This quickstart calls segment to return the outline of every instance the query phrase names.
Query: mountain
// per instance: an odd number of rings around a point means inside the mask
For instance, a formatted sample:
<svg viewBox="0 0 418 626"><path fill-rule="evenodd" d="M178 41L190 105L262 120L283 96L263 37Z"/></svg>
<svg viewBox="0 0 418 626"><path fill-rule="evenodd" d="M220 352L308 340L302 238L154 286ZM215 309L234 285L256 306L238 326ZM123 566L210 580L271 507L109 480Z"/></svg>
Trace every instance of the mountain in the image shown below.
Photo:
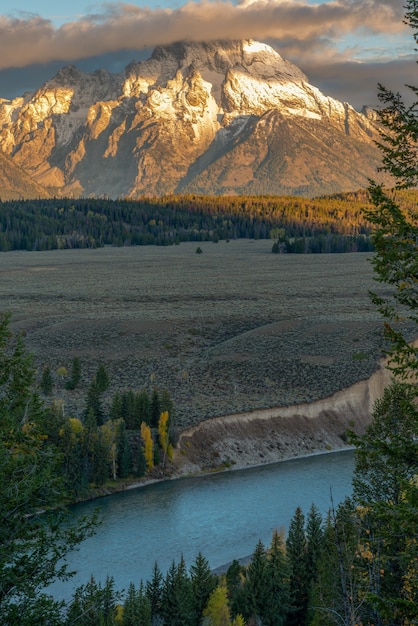
<svg viewBox="0 0 418 626"><path fill-rule="evenodd" d="M359 113L352 107L324 95L309 83L303 72L267 45L250 40L232 42L180 43L155 49L149 60L130 63L120 75L101 70L88 75L71 66L65 67L34 93L12 100L0 100L0 149L39 184L55 195L97 195L138 197L144 194L161 195L167 193L316 195L356 189L366 185L369 177L374 177L382 157L374 142L378 137L376 124L371 115Z"/></svg>
<svg viewBox="0 0 418 626"><path fill-rule="evenodd" d="M14 200L19 199L30 199L35 198L40 199L49 197L48 192L38 184L21 168L7 155L0 152L0 201Z"/></svg>

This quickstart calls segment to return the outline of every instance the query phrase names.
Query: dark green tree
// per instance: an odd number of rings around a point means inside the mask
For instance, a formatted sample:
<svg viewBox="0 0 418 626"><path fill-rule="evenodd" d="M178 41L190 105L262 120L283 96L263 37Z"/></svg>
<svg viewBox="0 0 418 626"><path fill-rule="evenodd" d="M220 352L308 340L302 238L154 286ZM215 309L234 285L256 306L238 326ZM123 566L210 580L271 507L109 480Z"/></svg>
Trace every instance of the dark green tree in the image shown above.
<svg viewBox="0 0 418 626"><path fill-rule="evenodd" d="M141 443L135 447L136 453L135 458L133 462L133 467L134 473L136 477L141 477L145 476L147 469L146 461L145 457L144 448Z"/></svg>
<svg viewBox="0 0 418 626"><path fill-rule="evenodd" d="M111 404L109 412L110 419L114 420L118 420L123 418L123 407L121 394L117 390L112 398Z"/></svg>
<svg viewBox="0 0 418 626"><path fill-rule="evenodd" d="M206 606L210 595L216 586L217 582L216 576L212 574L209 564L206 558L199 552L190 568L190 577L192 585L193 595L193 604L194 618L193 623L197 626L201 624L204 609Z"/></svg>
<svg viewBox="0 0 418 626"><path fill-rule="evenodd" d="M265 615L266 607L268 605L269 593L268 576L269 578L267 555L263 543L259 540L253 553L251 561L246 571L246 574L243 591L243 604L241 612L246 619L253 619L257 622L263 623Z"/></svg>
<svg viewBox="0 0 418 626"><path fill-rule="evenodd" d="M395 382L385 389L382 399L375 403L372 420L362 437L352 437L356 444L356 463L353 481L353 497L360 511L363 566L367 574L367 617L380 625L400 626L418 619L418 582L417 557L415 545L416 526L410 523L417 513L418 487L416 480L418 473L418 410L415 390L407 383Z"/></svg>
<svg viewBox="0 0 418 626"><path fill-rule="evenodd" d="M359 528L359 522L355 508L350 500L346 500L336 510L332 506L325 522L321 553L317 565L317 575L311 595L311 618L310 623L314 626L356 626L363 623L362 618L363 599L361 593L364 577L363 573L359 567L358 550L360 533Z"/></svg>
<svg viewBox="0 0 418 626"><path fill-rule="evenodd" d="M150 602L153 623L159 623L162 617L162 608L163 586L163 575L156 561L153 567L151 579L146 582L145 591L146 595Z"/></svg>
<svg viewBox="0 0 418 626"><path fill-rule="evenodd" d="M123 611L122 626L151 626L152 622L151 602L150 601L146 594L142 580L137 591L133 583L130 583L125 601L123 605Z"/></svg>
<svg viewBox="0 0 418 626"><path fill-rule="evenodd" d="M40 389L44 395L49 395L52 393L54 382L51 371L49 366L45 366L42 371L42 374L40 384Z"/></svg>
<svg viewBox="0 0 418 626"><path fill-rule="evenodd" d="M152 393L151 400L151 425L153 428L157 428L161 412L161 406L160 395L157 388L154 388Z"/></svg>
<svg viewBox="0 0 418 626"><path fill-rule="evenodd" d="M193 590L191 581L188 575L183 556L177 566L173 561L166 575L163 586L161 606L161 612L166 626L192 626L194 622Z"/></svg>
<svg viewBox="0 0 418 626"><path fill-rule="evenodd" d="M111 577L107 577L103 586L92 577L85 585L78 587L74 593L72 601L67 611L67 619L66 624L69 626L73 624L83 624L83 626L116 626L117 604L121 595L114 590L114 582Z"/></svg>
<svg viewBox="0 0 418 626"><path fill-rule="evenodd" d="M413 102L407 106L399 92L395 93L380 84L378 95L383 107L377 112L383 129L380 146L383 157L383 169L394 177L395 191L385 191L382 186L372 182L369 191L374 208L366 212L366 217L374 226L372 238L376 253L373 258L372 262L376 275L376 280L391 287L389 294L382 295L372 294L373 299L385 321L385 331L390 344L388 350L394 372L404 377L410 376L414 371L414 379L417 383L418 359L418 347L411 345L403 331L402 321L407 320L418 323L418 218L416 204L402 206L397 202L396 189L416 187L418 183L418 90L417 86L407 86L413 95ZM418 42L418 7L417 0L407 0L405 4L406 11L405 20L413 29L414 42Z"/></svg>
<svg viewBox="0 0 418 626"><path fill-rule="evenodd" d="M76 527L59 523L66 513L64 505L67 498L61 467L61 456L55 446L48 441L40 425L45 421L44 408L34 388L35 375L31 356L26 351L21 336L14 336L9 329L10 315L0 315L0 557L0 607L1 623L5 626L44 624L48 625L61 624L62 605L45 592L45 587L56 579L66 580L70 575L61 559L91 533L92 521L79 520Z"/></svg>
<svg viewBox="0 0 418 626"><path fill-rule="evenodd" d="M145 390L143 390L137 394L136 405L136 412L138 419L139 425L143 420L149 427L151 424L151 401L148 392Z"/></svg>
<svg viewBox="0 0 418 626"><path fill-rule="evenodd" d="M225 576L230 606L233 615L237 615L242 610L243 602L243 592L244 594L243 586L246 568L240 564L238 560L234 560L228 568Z"/></svg>
<svg viewBox="0 0 418 626"><path fill-rule="evenodd" d="M289 590L289 569L284 546L281 536L277 531L274 531L268 555L267 568L267 574L268 590L264 612L263 624L267 626L284 626L287 622L290 601Z"/></svg>
<svg viewBox="0 0 418 626"><path fill-rule="evenodd" d="M119 425L117 439L117 454L118 476L121 478L125 478L131 474L132 470L132 454L131 449L125 427L125 424L123 420L121 420Z"/></svg>
<svg viewBox="0 0 418 626"><path fill-rule="evenodd" d="M102 394L95 378L94 377L88 389L86 401L86 405L84 414L86 420L89 413L92 412L95 418L98 427L104 423L104 413L102 405Z"/></svg>
<svg viewBox="0 0 418 626"><path fill-rule="evenodd" d="M97 371L95 375L95 382L97 390L101 394L105 392L109 387L110 381L108 373L104 365L100 364Z"/></svg>
<svg viewBox="0 0 418 626"><path fill-rule="evenodd" d="M322 550L323 542L323 530L322 526L323 522L322 517L314 503L312 504L307 514L306 529L307 551L307 575L311 587L316 579L317 573L318 561Z"/></svg>
<svg viewBox="0 0 418 626"><path fill-rule="evenodd" d="M290 626L301 626L306 625L308 605L310 581L308 577L308 568L307 545L305 530L305 520L304 515L300 507L297 508L289 526L288 536L286 540L286 550L290 571L290 609L287 623Z"/></svg>
<svg viewBox="0 0 418 626"><path fill-rule="evenodd" d="M65 388L69 390L73 390L79 385L81 378L81 362L79 357L74 357L72 361L72 365L70 379L65 383Z"/></svg>

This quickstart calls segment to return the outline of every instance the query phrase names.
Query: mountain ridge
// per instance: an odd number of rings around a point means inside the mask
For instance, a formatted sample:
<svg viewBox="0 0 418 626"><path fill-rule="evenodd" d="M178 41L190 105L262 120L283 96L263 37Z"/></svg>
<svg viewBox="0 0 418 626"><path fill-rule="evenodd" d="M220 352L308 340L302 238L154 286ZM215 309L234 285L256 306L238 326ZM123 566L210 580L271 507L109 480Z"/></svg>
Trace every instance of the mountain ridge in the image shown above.
<svg viewBox="0 0 418 626"><path fill-rule="evenodd" d="M130 63L119 75L100 70L87 75L73 66L66 66L36 91L11 101L0 99L0 150L52 195L130 197L189 192L220 195L265 194L317 195L354 190L366 185L369 178L374 177L381 160L377 146L378 128L371 115L359 113L350 105L330 98L311 85L303 71L267 45L251 40L202 43L179 42L170 46L156 48L148 60Z"/></svg>

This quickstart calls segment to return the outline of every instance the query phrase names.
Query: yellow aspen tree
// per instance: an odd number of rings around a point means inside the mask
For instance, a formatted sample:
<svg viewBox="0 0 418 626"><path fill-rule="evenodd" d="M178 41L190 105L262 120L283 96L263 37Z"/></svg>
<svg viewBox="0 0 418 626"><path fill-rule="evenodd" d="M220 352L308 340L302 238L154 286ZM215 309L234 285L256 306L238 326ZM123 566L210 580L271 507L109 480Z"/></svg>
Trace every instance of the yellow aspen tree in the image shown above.
<svg viewBox="0 0 418 626"><path fill-rule="evenodd" d="M169 441L168 425L169 417L169 411L165 411L160 414L158 425L159 441L164 454L163 459L163 468L165 464L166 455L171 459L173 455L173 449Z"/></svg>
<svg viewBox="0 0 418 626"><path fill-rule="evenodd" d="M153 465L154 465L153 460L153 442L150 427L144 422L142 422L140 427L141 431L141 436L143 440L144 444L144 453L147 469L152 469Z"/></svg>
<svg viewBox="0 0 418 626"><path fill-rule="evenodd" d="M204 618L203 623L207 626L231 626L230 612L227 593L227 588L224 586L217 586L208 599L208 603L203 613Z"/></svg>

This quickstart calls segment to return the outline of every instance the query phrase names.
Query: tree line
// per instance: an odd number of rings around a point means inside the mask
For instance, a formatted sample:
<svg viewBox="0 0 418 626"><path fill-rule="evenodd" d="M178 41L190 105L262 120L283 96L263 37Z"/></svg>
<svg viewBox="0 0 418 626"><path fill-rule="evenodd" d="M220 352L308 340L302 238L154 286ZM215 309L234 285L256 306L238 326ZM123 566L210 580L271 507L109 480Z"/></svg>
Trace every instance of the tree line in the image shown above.
<svg viewBox="0 0 418 626"><path fill-rule="evenodd" d="M0 251L23 250L48 250L64 248L97 248L105 245L122 246L145 245L171 245L186 241L214 241L244 238L259 239L274 239L279 231L280 251L298 253L367 251L372 249L370 237L371 227L363 212L364 207L370 207L370 202L364 190L354 193L341 194L313 199L298 197L212 197L193 195L146 198L136 201L125 199L111 200L106 198L22 200L0 202ZM417 205L418 195L408 190L401 197L402 202Z"/></svg>

